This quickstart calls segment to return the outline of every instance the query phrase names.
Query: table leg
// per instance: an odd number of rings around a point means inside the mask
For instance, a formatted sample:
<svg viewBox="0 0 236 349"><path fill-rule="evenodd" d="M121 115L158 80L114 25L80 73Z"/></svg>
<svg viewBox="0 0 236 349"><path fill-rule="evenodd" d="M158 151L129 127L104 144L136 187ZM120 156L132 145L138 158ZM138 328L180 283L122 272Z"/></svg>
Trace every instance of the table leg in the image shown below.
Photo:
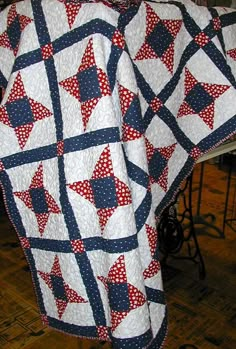
<svg viewBox="0 0 236 349"><path fill-rule="evenodd" d="M204 261L201 252L196 235L192 210L192 173L187 179L184 187L179 190L174 202L172 202L170 206L165 209L161 217L157 227L160 242L159 244L159 248L163 255L163 261L165 262L170 254L175 259L186 259L198 264L199 270L199 278L204 279L206 274ZM183 199L184 208L182 213L176 212L179 210L178 201L181 195ZM188 255L177 255L183 247L183 244L187 244ZM188 223L188 229L182 224L187 217ZM184 191L188 191L187 199Z"/></svg>
<svg viewBox="0 0 236 349"><path fill-rule="evenodd" d="M200 211L201 209L201 205L202 191L204 175L204 170L205 162L201 162L201 168L199 182L199 188L197 202L197 210L196 215L193 216L193 221L195 225L203 225L217 232L217 236L208 231L204 233L215 238L219 238L222 239L225 237L224 232L224 228L223 231L214 224L216 217L211 213L203 214L202 215Z"/></svg>

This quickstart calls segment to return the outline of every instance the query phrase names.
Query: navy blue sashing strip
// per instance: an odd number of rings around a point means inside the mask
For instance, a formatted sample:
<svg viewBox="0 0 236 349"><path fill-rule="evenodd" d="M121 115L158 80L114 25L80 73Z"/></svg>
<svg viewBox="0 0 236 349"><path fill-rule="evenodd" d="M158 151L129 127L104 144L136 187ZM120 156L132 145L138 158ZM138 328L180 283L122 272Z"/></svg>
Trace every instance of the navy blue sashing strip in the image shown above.
<svg viewBox="0 0 236 349"><path fill-rule="evenodd" d="M44 146L36 149L24 151L2 158L2 161L4 165L5 169L8 169L23 165L29 163L31 163L49 159L53 158L56 156L57 152L56 144L52 144L48 146Z"/></svg>
<svg viewBox="0 0 236 349"><path fill-rule="evenodd" d="M64 153L87 149L91 147L105 144L109 143L113 143L120 142L120 135L119 128L117 127L109 127L111 128L107 128L101 129L87 133L83 134L79 136L72 137L64 140Z"/></svg>
<svg viewBox="0 0 236 349"><path fill-rule="evenodd" d="M52 42L53 50L54 54L58 53L66 48L67 48L89 36L95 33L100 33L110 39L114 33L115 27L108 23L100 19L95 19L79 27L74 29L67 33L63 35L59 38L53 41ZM41 48L23 54L17 57L14 64L13 71L14 72L24 68L28 66L42 61Z"/></svg>
<svg viewBox="0 0 236 349"><path fill-rule="evenodd" d="M126 165L129 178L133 180L133 181L147 189L148 187L149 181L149 177L147 173L142 169L130 161L128 159L124 151L125 157Z"/></svg>
<svg viewBox="0 0 236 349"><path fill-rule="evenodd" d="M163 291L154 289L146 286L145 289L146 289L147 301L153 302L165 305L166 303L165 299L165 295Z"/></svg>
<svg viewBox="0 0 236 349"><path fill-rule="evenodd" d="M150 191L147 191L145 196L138 208L136 209L135 213L135 217L137 232L139 232L142 228L146 221L150 212L152 200L152 195ZM127 170L129 178L133 180L133 181L147 189L148 187L149 182L149 178L148 174L141 169L141 168L129 161L127 157L124 152Z"/></svg>
<svg viewBox="0 0 236 349"><path fill-rule="evenodd" d="M152 196L151 192L147 191L145 196L143 200L135 212L135 219L136 223L137 233L140 231L147 220L148 216L150 212L152 201Z"/></svg>
<svg viewBox="0 0 236 349"><path fill-rule="evenodd" d="M42 58L41 49L39 48L23 54L19 56L16 58L14 63L13 70L11 71L15 72L25 68L31 65L38 63L42 61Z"/></svg>
<svg viewBox="0 0 236 349"><path fill-rule="evenodd" d="M107 69L110 87L112 92L115 86L116 80L117 66L120 58L123 52L124 51L120 48L114 45L112 45L111 50L111 52L107 66Z"/></svg>
<svg viewBox="0 0 236 349"><path fill-rule="evenodd" d="M94 318L96 324L105 326L106 322L105 313L101 297L95 277L88 257L86 253L80 255L76 254L75 256L80 270L81 276L85 286L90 304L93 312ZM67 227L69 235L71 239L79 239L80 235L79 228L76 221L73 210L69 201L66 186L66 181L63 155L58 158L59 181L60 189L60 199L62 210ZM56 70L53 57L51 57L44 62L48 78L49 87L51 92L51 96L55 121L57 140L59 141L63 140L63 124L60 101L59 91ZM37 0L32 0L33 13L35 14L35 25L41 47L51 43L49 34L43 11L41 2Z"/></svg>
<svg viewBox="0 0 236 349"><path fill-rule="evenodd" d="M140 4L137 6L130 6L125 12L120 14L118 22L118 28L121 32L123 35L125 31L125 29L127 26L136 15L139 11L139 10L141 3L140 1Z"/></svg>
<svg viewBox="0 0 236 349"><path fill-rule="evenodd" d="M103 250L104 252L111 253L123 253L128 252L137 248L138 246L137 236L136 233L133 235L125 238L113 239L106 239L98 237L96 238L88 238L83 240L84 245L86 251L98 250L99 249Z"/></svg>
<svg viewBox="0 0 236 349"><path fill-rule="evenodd" d="M123 253L128 252L138 247L137 236L135 233L134 235L124 238L115 239L109 240L111 239L105 239L99 236L87 238L83 239L84 248L86 252L91 251L97 250L101 250L108 253ZM28 238L29 242L31 248L38 249L55 252L72 253L72 248L70 240L56 240L30 237Z"/></svg>
<svg viewBox="0 0 236 349"><path fill-rule="evenodd" d="M158 117L166 123L172 132L178 143L179 144L188 152L190 152L195 145L186 135L181 129L172 113L169 110L169 109L164 106L158 112Z"/></svg>
<svg viewBox="0 0 236 349"><path fill-rule="evenodd" d="M119 339L115 337L112 337L112 348L115 349L138 349L147 348L151 340L152 342L153 337L151 329L148 330L148 331L143 334L139 336L134 337L125 339Z"/></svg>
<svg viewBox="0 0 236 349"><path fill-rule="evenodd" d="M85 38L93 34L99 34L99 33L111 40L115 30L115 27L107 22L101 19L97 18L98 19L94 19L83 25L70 31L70 32L66 33L59 38L54 41L53 44L54 53L57 53L66 48L72 45L81 41Z"/></svg>
<svg viewBox="0 0 236 349"><path fill-rule="evenodd" d="M118 127L112 127L110 128L102 129L95 131L90 132L64 140L64 153L74 152L90 148L91 147L104 144L120 142L120 135ZM8 169L16 167L25 164L49 159L57 157L57 144L51 144L49 145L38 148L25 151L8 156L4 157L2 160L5 168Z"/></svg>
<svg viewBox="0 0 236 349"><path fill-rule="evenodd" d="M236 13L235 11L231 11L233 12L227 13L220 15L221 24L223 28L231 25L236 24Z"/></svg>

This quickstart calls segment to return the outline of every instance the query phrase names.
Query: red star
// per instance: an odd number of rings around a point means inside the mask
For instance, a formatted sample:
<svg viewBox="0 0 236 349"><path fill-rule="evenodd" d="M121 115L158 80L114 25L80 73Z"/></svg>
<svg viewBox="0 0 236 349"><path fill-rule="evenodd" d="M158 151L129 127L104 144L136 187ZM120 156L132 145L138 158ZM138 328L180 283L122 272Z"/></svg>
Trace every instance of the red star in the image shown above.
<svg viewBox="0 0 236 349"><path fill-rule="evenodd" d="M128 288L129 307L128 310L124 311L111 310L111 316L112 332L116 329L123 320L131 311L140 307L147 301L143 293L134 286L127 282L127 276L126 272L125 259L124 255L121 255L115 262L110 269L107 277L101 276L97 277L104 285L107 292L109 292L109 284L117 285L126 284Z"/></svg>
<svg viewBox="0 0 236 349"><path fill-rule="evenodd" d="M67 307L68 303L85 303L89 302L79 295L75 290L71 289L69 285L64 281L60 266L59 259L57 254L54 259L54 262L50 273L46 273L41 271L38 271L39 276L42 278L47 285L52 291L55 301L57 308L59 318L61 319ZM57 279L57 282L53 281ZM63 295L62 297L62 293L64 293Z"/></svg>
<svg viewBox="0 0 236 349"><path fill-rule="evenodd" d="M156 13L149 4L145 3L146 9L146 32L145 41L139 50L136 55L135 60L155 59L159 58L169 71L173 74L174 58L174 40L180 30L182 24L182 20L162 20ZM147 40L150 35L155 30L156 26L161 23L165 27L171 36L173 40L172 39L168 46L162 54L158 55L150 44Z"/></svg>
<svg viewBox="0 0 236 349"><path fill-rule="evenodd" d="M0 46L11 50L14 54L16 57L18 50L20 37L20 31L21 32L25 29L27 25L34 21L30 18L26 16L18 14L16 10L16 4L13 4L10 8L8 13L7 20L7 27L9 28L14 22L15 20L15 23L19 22L19 37L17 41L15 41L16 38L14 37L14 45L13 42L12 42L7 30L0 34Z"/></svg>
<svg viewBox="0 0 236 349"><path fill-rule="evenodd" d="M164 169L162 173L157 180L154 177L150 176L150 182L151 184L155 183L159 184L162 189L166 192L168 188L168 173L169 169L168 166L168 162L172 156L174 152L176 147L176 143L172 144L168 146L155 148L150 142L147 138L145 138L147 157L149 163L157 150L163 157L167 162L167 164Z"/></svg>
<svg viewBox="0 0 236 349"><path fill-rule="evenodd" d="M210 129L214 128L215 101L219 97L231 87L227 85L214 84L199 82L191 73L186 67L185 69L185 83L184 81L185 89L185 98L178 111L177 117L181 117L195 114L199 116ZM209 97L211 102L209 104L207 101L205 106L198 112L196 112L187 100L188 96L197 85L204 90ZM197 100L199 97L199 92L194 92L195 95L191 97Z"/></svg>
<svg viewBox="0 0 236 349"><path fill-rule="evenodd" d="M22 78L20 72L19 72L16 77L9 95L5 105L0 106L0 122L14 129L15 134L18 140L19 145L22 150L25 146L32 130L35 122L51 116L53 114L47 108L40 103L27 96L24 86ZM23 111L32 114L30 120L20 125L14 125L10 115L8 109L14 106L14 114L21 114L23 110L19 110L17 105L19 105L24 101L27 109L28 106L29 111ZM18 116L22 118L23 120L22 115Z"/></svg>
<svg viewBox="0 0 236 349"><path fill-rule="evenodd" d="M110 151L110 147L107 145L101 154L97 163L94 169L91 179L82 181L75 182L71 184L68 184L69 188L73 190L90 202L95 206L95 201L94 192L92 187L91 180L110 178L114 179L115 191L117 205L112 207L103 207L101 208L97 207L97 213L99 217L99 223L103 232L108 220L119 206L123 206L131 204L132 200L130 191L126 184L114 175Z"/></svg>
<svg viewBox="0 0 236 349"><path fill-rule="evenodd" d="M49 218L50 214L57 214L61 213L61 212L56 202L46 189L44 188L43 179L43 168L42 164L40 164L32 179L29 189L25 191L19 192L14 192L14 195L23 201L26 206L34 212L36 217L40 234L42 236ZM42 189L42 192L45 198L47 208L43 210L45 211L43 212L37 212L34 207L31 194L33 189Z"/></svg>
<svg viewBox="0 0 236 349"><path fill-rule="evenodd" d="M81 103L81 107L82 119L84 127L84 131L86 130L86 126L93 111L100 99L105 96L111 96L111 92L108 79L106 73L101 70L103 69L98 68L96 65L93 47L93 41L94 40L90 39L88 44L83 55L81 63L79 67L76 75L70 77L64 80L59 83L64 89L74 97ZM92 97L82 101L81 98L81 87L77 77L77 74L83 72L90 68L95 68L99 84L100 91L101 93L101 97Z"/></svg>
<svg viewBox="0 0 236 349"><path fill-rule="evenodd" d="M65 7L67 16L68 22L70 29L71 29L78 14L81 7L81 4L78 2L72 2L74 1L68 2L68 0L58 0L58 1L63 3Z"/></svg>

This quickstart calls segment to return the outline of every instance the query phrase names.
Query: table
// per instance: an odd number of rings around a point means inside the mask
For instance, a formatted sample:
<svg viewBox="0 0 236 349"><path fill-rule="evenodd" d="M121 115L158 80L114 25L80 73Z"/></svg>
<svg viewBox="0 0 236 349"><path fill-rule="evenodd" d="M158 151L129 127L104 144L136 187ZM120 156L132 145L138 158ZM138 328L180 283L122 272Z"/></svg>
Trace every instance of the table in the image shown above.
<svg viewBox="0 0 236 349"><path fill-rule="evenodd" d="M198 192L196 202L196 212L194 215L192 210L193 202L192 196L193 190L193 180L194 168L193 170L179 190L173 201L164 210L158 223L158 228L160 244L159 249L162 253L162 265L165 265L170 255L174 258L181 259L194 262L198 266L199 276L200 280L206 278L206 270L204 261L198 241L198 237L196 231L196 227L199 225L204 226L212 230L217 234L213 234L207 231L207 235L217 238L225 238L225 225L235 221L231 216L231 219L227 218L227 211L228 211L232 171L232 166L229 166L228 174L226 184L226 194L225 196L223 226L221 230L215 223L216 216L211 212L205 214L201 214L202 191L204 180L204 173L205 161L230 153L236 149L236 141L232 140L221 145L203 156L197 160L197 163L201 163L201 165L197 191ZM185 244L187 244L186 253L179 254ZM180 200L182 204L180 206Z"/></svg>
<svg viewBox="0 0 236 349"><path fill-rule="evenodd" d="M229 166L226 186L225 205L224 212L223 225L222 230L214 225L215 216L210 213L203 216L200 214L200 210L201 194L203 182L204 172L204 161L215 158L219 156L221 162L221 157L226 154L229 154L235 151L236 147L236 141L232 139L231 143L230 141L225 143L211 151L200 159L197 161L202 163L201 168L199 184L199 191L197 209L196 215L194 218L194 224L204 224L212 228L216 231L219 238L224 238L225 228L226 223L230 219L227 219L227 213L229 206L229 198L230 194L231 182L233 163ZM207 219L209 216L212 220L212 222L208 222Z"/></svg>
<svg viewBox="0 0 236 349"><path fill-rule="evenodd" d="M8 7L0 15L0 85L5 92L0 107L0 178L8 213L15 228L29 264L43 322L56 329L78 336L110 341L115 349L161 348L166 338L167 314L160 267L156 223L164 209L173 199L180 185L189 174L198 159L236 132L235 80L236 64L235 58L236 40L235 34L236 12L229 9L210 9L199 7L190 1L146 2L123 9L112 7L109 2L87 3L59 0L26 0Z"/></svg>

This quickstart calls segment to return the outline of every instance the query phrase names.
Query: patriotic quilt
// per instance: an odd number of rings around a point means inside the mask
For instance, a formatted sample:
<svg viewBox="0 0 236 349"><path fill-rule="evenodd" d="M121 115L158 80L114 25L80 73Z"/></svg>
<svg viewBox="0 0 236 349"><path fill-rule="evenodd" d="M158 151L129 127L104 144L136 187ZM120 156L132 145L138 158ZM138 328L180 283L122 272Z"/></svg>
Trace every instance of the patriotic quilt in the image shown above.
<svg viewBox="0 0 236 349"><path fill-rule="evenodd" d="M161 348L166 338L167 324L167 313L159 260L157 222L163 210L173 199L182 181L189 175L198 158L218 145L236 132L236 12L230 9L201 7L188 0L163 2L145 1L125 7L113 6L108 2L89 3L70 0L25 0L5 8L0 14L0 83L3 93L0 109L0 180L9 217L16 230L29 265L43 322L49 326L72 335L112 342L113 348L122 349Z"/></svg>

